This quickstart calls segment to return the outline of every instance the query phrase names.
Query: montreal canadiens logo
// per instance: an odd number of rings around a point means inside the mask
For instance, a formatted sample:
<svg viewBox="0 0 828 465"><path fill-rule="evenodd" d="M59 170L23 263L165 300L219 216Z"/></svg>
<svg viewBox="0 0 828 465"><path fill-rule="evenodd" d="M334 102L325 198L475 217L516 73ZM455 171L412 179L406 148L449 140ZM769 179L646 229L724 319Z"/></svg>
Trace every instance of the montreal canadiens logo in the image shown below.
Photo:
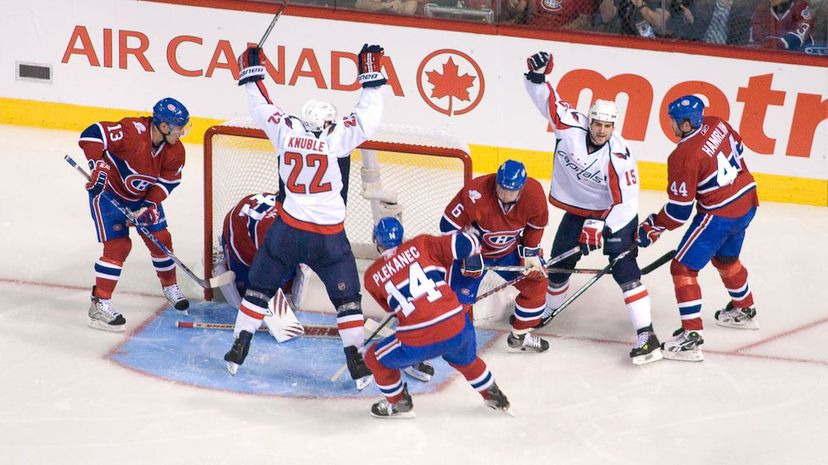
<svg viewBox="0 0 828 465"><path fill-rule="evenodd" d="M542 2L542 6L545 10L552 11L556 12L562 10L562 4L560 1L554 0L543 0Z"/></svg>
<svg viewBox="0 0 828 465"><path fill-rule="evenodd" d="M167 109L172 112L173 112L177 111L177 107L173 104L172 103L168 103L167 105Z"/></svg>
<svg viewBox="0 0 828 465"><path fill-rule="evenodd" d="M507 249L512 246L516 239L516 236L513 234L497 234L487 233L483 235L483 242L490 248L497 252Z"/></svg>
<svg viewBox="0 0 828 465"><path fill-rule="evenodd" d="M148 176L135 174L133 175L128 175L125 179L124 185L129 192L134 195L138 195L142 193L148 189L156 180L155 178Z"/></svg>
<svg viewBox="0 0 828 465"><path fill-rule="evenodd" d="M417 86L421 97L432 109L447 116L462 115L471 111L479 104L483 97L485 89L485 79L481 68L469 55L460 51L451 49L442 49L433 52L422 60L417 71Z"/></svg>

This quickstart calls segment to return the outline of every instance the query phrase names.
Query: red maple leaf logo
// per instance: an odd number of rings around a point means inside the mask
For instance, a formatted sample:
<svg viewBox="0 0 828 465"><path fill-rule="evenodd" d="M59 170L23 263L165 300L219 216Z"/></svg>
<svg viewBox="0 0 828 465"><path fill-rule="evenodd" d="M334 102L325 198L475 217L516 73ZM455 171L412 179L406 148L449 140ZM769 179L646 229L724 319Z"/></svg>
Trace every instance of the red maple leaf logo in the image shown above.
<svg viewBox="0 0 828 465"><path fill-rule="evenodd" d="M425 72L428 80L433 86L431 97L437 99L445 97L449 97L449 101L447 114L452 115L453 98L457 98L463 101L469 101L470 97L468 89L474 85L474 80L477 78L468 74L461 76L458 75L459 68L450 56L447 61L442 66L442 74L435 70Z"/></svg>

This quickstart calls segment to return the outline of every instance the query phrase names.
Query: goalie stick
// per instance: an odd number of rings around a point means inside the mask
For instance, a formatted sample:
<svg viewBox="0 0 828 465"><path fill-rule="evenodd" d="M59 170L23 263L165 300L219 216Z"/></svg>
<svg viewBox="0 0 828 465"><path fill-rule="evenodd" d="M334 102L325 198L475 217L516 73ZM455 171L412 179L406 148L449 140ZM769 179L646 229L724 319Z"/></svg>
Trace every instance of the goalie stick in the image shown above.
<svg viewBox="0 0 828 465"><path fill-rule="evenodd" d="M554 310L550 316L544 319L547 323L563 311L570 305L604 275L612 271L613 265L625 257L638 246L634 244L631 247L621 253L597 274L589 280L561 304L558 308ZM641 269L641 274L646 275L671 260L675 257L676 250L671 250L660 257L650 264ZM541 326L545 325L542 322Z"/></svg>
<svg viewBox="0 0 828 465"><path fill-rule="evenodd" d="M235 281L235 273L232 271L228 271L219 275L206 280L200 278L193 272L142 224L136 221L133 213L128 209L123 206L115 199L110 196L104 191L101 195L103 196L125 216L135 226L139 233L145 236L151 241L166 255L189 277L203 288L206 289L216 288ZM64 158L68 164L75 168L88 182L90 175L67 154Z"/></svg>

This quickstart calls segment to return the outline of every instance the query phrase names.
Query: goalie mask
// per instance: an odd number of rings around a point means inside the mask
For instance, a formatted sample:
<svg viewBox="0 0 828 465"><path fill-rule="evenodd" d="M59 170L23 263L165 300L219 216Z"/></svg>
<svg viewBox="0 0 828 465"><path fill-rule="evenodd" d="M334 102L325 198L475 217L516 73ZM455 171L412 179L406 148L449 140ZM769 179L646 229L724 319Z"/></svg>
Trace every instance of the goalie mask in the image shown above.
<svg viewBox="0 0 828 465"><path fill-rule="evenodd" d="M336 119L336 108L329 102L314 100L310 100L304 104L302 111L302 121L305 128L311 132L317 133L322 131Z"/></svg>

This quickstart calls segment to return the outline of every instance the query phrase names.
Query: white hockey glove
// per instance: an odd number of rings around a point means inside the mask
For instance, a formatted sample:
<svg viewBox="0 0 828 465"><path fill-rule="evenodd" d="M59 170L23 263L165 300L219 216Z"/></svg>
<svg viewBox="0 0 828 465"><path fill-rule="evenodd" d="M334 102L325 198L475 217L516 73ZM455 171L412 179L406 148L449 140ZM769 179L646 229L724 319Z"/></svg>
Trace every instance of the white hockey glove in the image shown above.
<svg viewBox="0 0 828 465"><path fill-rule="evenodd" d="M538 52L527 59L528 72L524 74L527 80L535 84L543 84L545 81L546 75L550 74L553 68L554 64L552 55L547 52Z"/></svg>
<svg viewBox="0 0 828 465"><path fill-rule="evenodd" d="M581 233L579 239L579 246L583 255L588 255L590 252L601 248L603 244L602 239L603 231L605 223L604 220L588 219L584 221Z"/></svg>
<svg viewBox="0 0 828 465"><path fill-rule="evenodd" d="M387 83L387 80L380 71L382 59L384 55L384 50L381 46L364 44L358 55L359 81L363 88L374 87L378 87Z"/></svg>
<svg viewBox="0 0 828 465"><path fill-rule="evenodd" d="M521 259L522 264L525 268L523 273L530 279L545 279L547 275L542 256L543 255L541 247L526 247L522 245L518 245L518 253Z"/></svg>
<svg viewBox="0 0 828 465"><path fill-rule="evenodd" d="M266 74L266 69L264 65L267 61L262 50L256 47L249 47L238 57L238 62L240 73L238 84L240 86L249 82L253 82L263 80Z"/></svg>

